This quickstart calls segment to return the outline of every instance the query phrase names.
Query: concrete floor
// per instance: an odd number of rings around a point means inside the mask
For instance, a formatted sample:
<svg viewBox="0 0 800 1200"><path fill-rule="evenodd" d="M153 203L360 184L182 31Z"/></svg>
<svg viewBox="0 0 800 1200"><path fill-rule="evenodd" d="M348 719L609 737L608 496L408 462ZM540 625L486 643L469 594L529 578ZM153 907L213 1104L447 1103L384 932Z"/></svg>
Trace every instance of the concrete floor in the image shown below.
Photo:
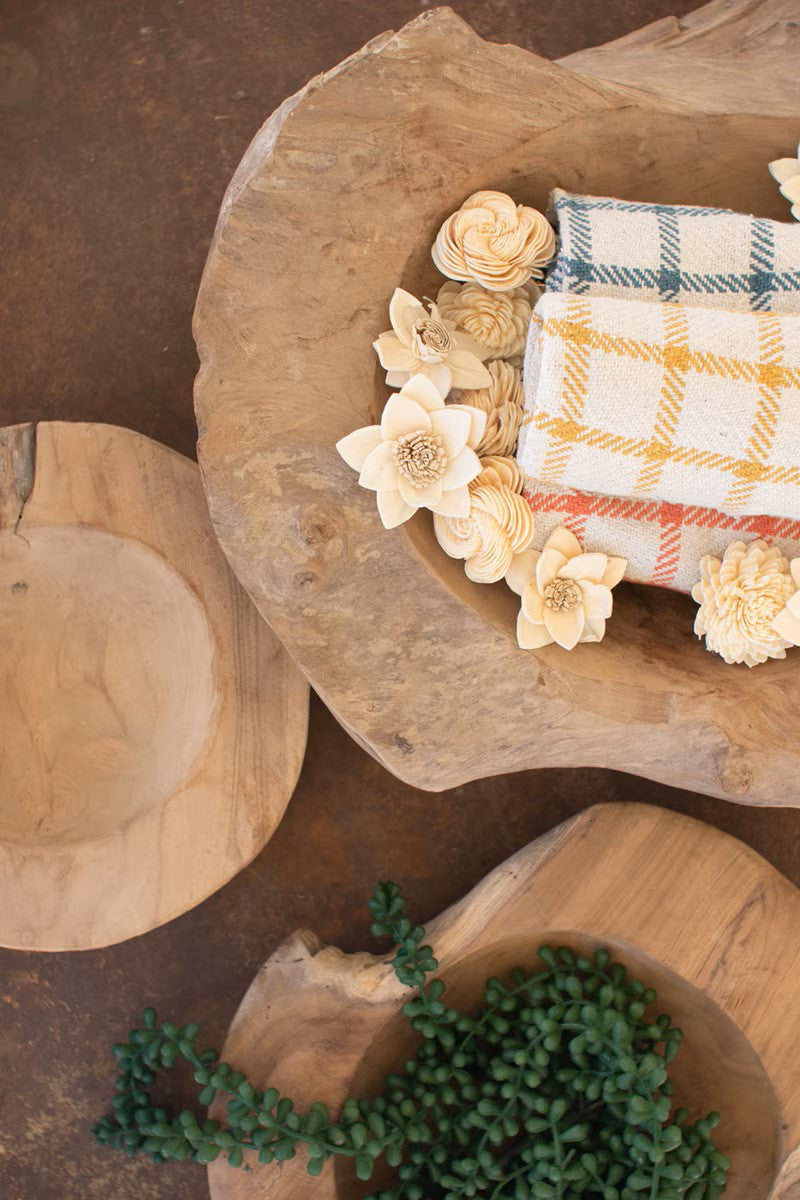
<svg viewBox="0 0 800 1200"><path fill-rule="evenodd" d="M291 3L287 0L7 0L0 8L0 424L59 417L126 424L192 455L195 431L190 397L196 361L190 328L193 301L222 192L252 134L282 98L386 28L400 26L423 7L408 0ZM297 926L310 926L324 939L350 949L369 947L367 900L374 879L389 876L403 883L415 914L424 920L458 897L513 851L589 803L639 799L689 812L745 839L800 885L800 812L751 810L598 770L543 771L478 782L443 795L429 796L398 783L352 743L318 701L313 702L307 761L289 813L269 846L240 876L195 911L144 937L110 950L68 956L0 952L0 1195L5 1200L199 1200L207 1194L203 1171L190 1165L160 1168L97 1149L87 1136L88 1125L104 1111L115 1073L109 1050L148 1002L183 1021L196 1020L217 1045L258 964ZM696 5L686 0L562 0L558 5L514 0L474 0L453 5L488 39L517 42L551 57L609 39L669 12L684 13ZM189 1099L185 1079L176 1094Z"/></svg>

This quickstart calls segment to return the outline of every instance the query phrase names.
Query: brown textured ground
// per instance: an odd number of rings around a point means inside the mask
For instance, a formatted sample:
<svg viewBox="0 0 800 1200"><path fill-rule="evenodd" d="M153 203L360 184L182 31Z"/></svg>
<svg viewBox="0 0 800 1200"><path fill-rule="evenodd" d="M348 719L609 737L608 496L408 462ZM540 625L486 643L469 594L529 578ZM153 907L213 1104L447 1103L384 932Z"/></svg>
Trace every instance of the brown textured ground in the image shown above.
<svg viewBox="0 0 800 1200"><path fill-rule="evenodd" d="M293 3L289 0L137 0L126 5L90 0L4 0L0 19L0 424L53 417L113 421L142 431L190 454L194 446L191 388L196 362L189 328L193 301L220 198L244 148L261 121L283 97L387 27L402 25L422 7L407 0ZM125 1032L144 1003L202 1023L211 1041L218 1041L259 962L294 928L302 924L348 949L368 946L367 894L374 878L389 875L404 883L416 913L424 919L460 895L511 852L589 802L643 798L698 815L744 838L800 884L800 812L750 810L597 771L548 771L479 782L438 797L417 793L397 782L352 743L318 702L314 702L307 762L294 800L276 837L252 866L202 907L152 934L112 950L69 956L0 952L0 1194L4 1200L203 1200L205 1175L192 1166L160 1168L98 1151L85 1135L89 1121L102 1112L114 1073L107 1046ZM487 38L517 42L553 57L609 39L670 11L687 12L693 0L471 0L453 5Z"/></svg>

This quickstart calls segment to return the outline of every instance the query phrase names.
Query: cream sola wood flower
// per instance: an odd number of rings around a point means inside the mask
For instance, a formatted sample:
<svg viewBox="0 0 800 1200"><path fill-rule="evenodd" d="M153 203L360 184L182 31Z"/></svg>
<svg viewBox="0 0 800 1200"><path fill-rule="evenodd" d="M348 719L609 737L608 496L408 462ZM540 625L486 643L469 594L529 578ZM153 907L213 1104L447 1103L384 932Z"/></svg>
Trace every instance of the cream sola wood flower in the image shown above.
<svg viewBox="0 0 800 1200"><path fill-rule="evenodd" d="M426 376L416 375L386 402L380 424L359 429L339 441L336 448L349 467L360 472L360 486L376 491L379 514L386 528L393 528L403 523L422 507L447 516L459 517L468 515L470 503L468 485L481 471L481 463L474 449L483 434L486 417L480 409L454 404L445 406L437 388Z"/></svg>
<svg viewBox="0 0 800 1200"><path fill-rule="evenodd" d="M775 160L769 164L769 170L780 186L780 192L791 204L791 214L796 220L800 220L800 146L799 144L796 158L786 158Z"/></svg>
<svg viewBox="0 0 800 1200"><path fill-rule="evenodd" d="M503 359L518 366L523 358L532 311L532 303L538 290L532 284L505 292L492 292L477 283L460 284L451 281L443 284L437 296L437 304L443 318L454 323L457 329L465 331L488 351L487 360Z"/></svg>
<svg viewBox="0 0 800 1200"><path fill-rule="evenodd" d="M612 614L613 600L611 590L622 579L628 561L601 553L584 553L578 540L572 532L562 526L551 534L541 552L529 549L515 556L506 575L506 583L522 599L517 625L517 641L523 649L536 649L555 642L569 651L580 642L599 642L604 637L606 621Z"/></svg>
<svg viewBox="0 0 800 1200"><path fill-rule="evenodd" d="M473 281L494 292L505 292L523 285L532 278L541 278L544 268L554 256L556 245L555 231L542 213L528 206L516 204L510 196L499 192L486 190L474 193L443 223L432 249L432 257L437 268L448 278L459 281Z"/></svg>
<svg viewBox="0 0 800 1200"><path fill-rule="evenodd" d="M534 517L529 505L520 494L525 477L513 459L502 457L488 457L481 460L482 472L469 484L470 508L467 516L456 518L435 514L434 529L439 544L450 557L465 560L465 574L474 582L490 584L502 580L515 555L530 545L534 531Z"/></svg>
<svg viewBox="0 0 800 1200"><path fill-rule="evenodd" d="M430 314L421 302L403 289L396 288L391 300L389 313L392 330L382 333L373 344L382 366L387 370L386 381L390 387L402 387L414 374L422 374L431 380L444 398L453 387L477 388L489 385L490 377L483 363L489 351L466 333L457 331L454 322L443 319L436 304L430 303Z"/></svg>
<svg viewBox="0 0 800 1200"><path fill-rule="evenodd" d="M456 402L479 408L487 414L486 429L476 450L481 457L489 455L508 456L514 454L524 411L524 393L519 370L506 362L495 361L488 364L491 381L487 388L454 391L451 398Z"/></svg>
<svg viewBox="0 0 800 1200"><path fill-rule="evenodd" d="M787 648L800 642L800 598L796 594L800 573L800 560L793 560L792 567L778 549L760 540L748 544L738 541L728 546L721 560L707 554L700 562L701 577L691 594L700 606L693 626L698 637L704 637L707 649L720 655L726 663L754 666L772 659L783 659Z"/></svg>

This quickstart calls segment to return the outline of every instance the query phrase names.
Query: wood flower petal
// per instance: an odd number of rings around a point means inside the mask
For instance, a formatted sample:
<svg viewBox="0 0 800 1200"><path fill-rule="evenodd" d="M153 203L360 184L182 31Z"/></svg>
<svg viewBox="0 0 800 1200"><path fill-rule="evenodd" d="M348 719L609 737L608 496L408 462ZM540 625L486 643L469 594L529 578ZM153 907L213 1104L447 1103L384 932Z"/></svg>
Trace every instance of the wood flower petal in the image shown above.
<svg viewBox="0 0 800 1200"><path fill-rule="evenodd" d="M384 332L372 343L383 369L394 371L411 371L414 367L416 360L413 352L392 332Z"/></svg>
<svg viewBox="0 0 800 1200"><path fill-rule="evenodd" d="M611 616L613 605L613 598L610 590L601 584L581 581L581 587L584 599L583 603L584 615L587 620L606 620Z"/></svg>
<svg viewBox="0 0 800 1200"><path fill-rule="evenodd" d="M558 574L562 578L567 578L575 580L587 580L598 584L603 578L607 565L607 555L600 553L579 553L573 557L560 569Z"/></svg>
<svg viewBox="0 0 800 1200"><path fill-rule="evenodd" d="M600 582L605 586L609 588L613 588L623 579L627 566L627 559L621 557L611 556L607 558L606 570Z"/></svg>
<svg viewBox="0 0 800 1200"><path fill-rule="evenodd" d="M545 620L545 607L544 600L541 594L533 584L529 584L522 592L522 600L521 605L522 611L529 620L536 624L542 624Z"/></svg>
<svg viewBox="0 0 800 1200"><path fill-rule="evenodd" d="M385 528L392 529L407 521L417 511L414 507L406 503L397 489L390 491L378 491L377 496L377 508L383 524Z"/></svg>
<svg viewBox="0 0 800 1200"><path fill-rule="evenodd" d="M391 325L398 337L405 345L409 345L415 323L420 320L424 320L426 313L424 306L417 298L401 288L396 288L391 299L389 307L389 313Z"/></svg>
<svg viewBox="0 0 800 1200"><path fill-rule="evenodd" d="M467 445L468 440L471 430L471 418L470 413L460 406L447 406L430 413L429 417L431 430L441 439L448 460L454 460Z"/></svg>
<svg viewBox="0 0 800 1200"><path fill-rule="evenodd" d="M381 442L381 429L379 425L372 425L357 430L336 442L336 448L339 454L352 469L360 472L367 457Z"/></svg>
<svg viewBox="0 0 800 1200"><path fill-rule="evenodd" d="M800 558L793 558L789 564L789 569L793 580L796 586L800 589Z"/></svg>
<svg viewBox="0 0 800 1200"><path fill-rule="evenodd" d="M565 649L570 651L579 642L584 626L585 618L583 608L579 606L568 610L545 607L544 614L545 626L555 642Z"/></svg>
<svg viewBox="0 0 800 1200"><path fill-rule="evenodd" d="M554 640L545 625L534 624L528 620L522 611L518 614L516 630L518 645L524 649L538 649L550 644Z"/></svg>
<svg viewBox="0 0 800 1200"><path fill-rule="evenodd" d="M363 487L371 490L380 491L395 490L398 486L398 475L395 456L394 443L383 441L366 457L359 479L359 484Z"/></svg>
<svg viewBox="0 0 800 1200"><path fill-rule="evenodd" d="M789 604L776 616L772 623L773 629L783 638L794 645L800 645L800 620L797 615L790 610Z"/></svg>
<svg viewBox="0 0 800 1200"><path fill-rule="evenodd" d="M559 526L548 538L544 548L558 550L564 558L569 558L582 553L582 548L576 536L566 526Z"/></svg>
<svg viewBox="0 0 800 1200"><path fill-rule="evenodd" d="M584 629L580 639L581 643L594 642L599 642L603 640L606 630L606 621L602 619L594 620L586 619L584 625Z"/></svg>
<svg viewBox="0 0 800 1200"><path fill-rule="evenodd" d="M800 201L800 174L792 177L782 184L779 190L784 197L794 204Z"/></svg>
<svg viewBox="0 0 800 1200"><path fill-rule="evenodd" d="M445 472L442 481L444 490L450 490L468 484L480 474L481 468L480 460L473 450L466 446L455 458L451 459Z"/></svg>
<svg viewBox="0 0 800 1200"><path fill-rule="evenodd" d="M452 386L461 389L470 390L488 387L492 381L492 377L480 358L467 350L457 347L448 355L447 364L452 374Z"/></svg>
<svg viewBox="0 0 800 1200"><path fill-rule="evenodd" d="M793 616L800 619L800 590L791 595L786 603L786 607Z"/></svg>
<svg viewBox="0 0 800 1200"><path fill-rule="evenodd" d="M428 412L418 403L402 393L389 396L381 418L381 432L385 441L394 441L406 434L418 431L431 432L431 419Z"/></svg>
<svg viewBox="0 0 800 1200"><path fill-rule="evenodd" d="M469 334L462 331L456 331L453 336L459 350L468 353L477 358L483 363L490 355L490 349L486 346L482 344Z"/></svg>
<svg viewBox="0 0 800 1200"><path fill-rule="evenodd" d="M442 408L443 397L438 387L426 374L418 373L410 378L403 387L403 395L417 403L428 412L433 412Z"/></svg>
<svg viewBox="0 0 800 1200"><path fill-rule="evenodd" d="M409 382L409 371L387 370L385 377L385 381L388 387L395 389L403 388Z"/></svg>
<svg viewBox="0 0 800 1200"><path fill-rule="evenodd" d="M421 488L414 487L406 477L398 473L397 478L397 486L402 497L408 504L415 508L424 507L433 508L440 500L442 496L442 479L437 479Z"/></svg>
<svg viewBox="0 0 800 1200"><path fill-rule="evenodd" d="M794 158L782 158L769 163L768 168L773 177L781 185L794 176L800 174L800 159Z"/></svg>
<svg viewBox="0 0 800 1200"><path fill-rule="evenodd" d="M416 369L434 385L440 398L440 402L445 399L452 389L452 374L447 363L442 362L430 364L418 364Z"/></svg>
<svg viewBox="0 0 800 1200"><path fill-rule="evenodd" d="M443 491L440 501L433 507L433 511L443 516L454 517L468 517L470 510L470 496L468 487L465 485L454 489Z"/></svg>
<svg viewBox="0 0 800 1200"><path fill-rule="evenodd" d="M509 587L515 594L522 596L529 582L535 577L537 564L540 552L533 549L527 549L514 555L505 577L505 581Z"/></svg>
<svg viewBox="0 0 800 1200"><path fill-rule="evenodd" d="M536 579L539 590L543 592L546 587L555 577L564 565L566 560L565 555L551 545L552 536L546 544L538 560L536 570Z"/></svg>

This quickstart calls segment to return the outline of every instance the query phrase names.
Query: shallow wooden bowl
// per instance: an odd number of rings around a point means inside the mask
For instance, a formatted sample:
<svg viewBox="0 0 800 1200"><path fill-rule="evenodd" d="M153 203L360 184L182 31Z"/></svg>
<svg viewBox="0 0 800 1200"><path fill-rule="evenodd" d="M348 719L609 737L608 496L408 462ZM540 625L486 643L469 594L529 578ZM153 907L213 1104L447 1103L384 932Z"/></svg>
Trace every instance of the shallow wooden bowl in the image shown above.
<svg viewBox="0 0 800 1200"><path fill-rule="evenodd" d="M333 448L338 437L378 417L387 394L370 342L387 326L388 301L396 285L430 296L440 282L428 253L441 221L477 188L498 188L542 208L553 185L648 200L724 205L773 217L788 215L765 164L797 143L796 73L787 68L800 31L784 0L741 1L692 15L688 34L671 29L638 42L624 62L645 81L648 48L663 93L673 63L672 95L624 88L578 74L515 47L485 43L448 9L433 10L396 33L383 36L285 102L254 139L225 198L196 307L195 333L202 363L196 386L200 459L216 531L239 578L341 722L397 776L432 791L498 772L551 765L612 767L752 804L800 804L800 655L753 670L727 667L692 636L694 606L687 598L652 589L620 588L606 642L565 653L557 647L522 653L513 638L518 601L505 586L477 586L437 547L427 513L389 534L380 526L373 494L361 490ZM597 68L613 79L611 47Z"/></svg>
<svg viewBox="0 0 800 1200"><path fill-rule="evenodd" d="M713 828L656 807L615 804L591 808L524 849L497 868L465 898L426 926L452 1001L468 1010L477 1006L487 976L508 974L514 966L532 966L541 943L567 943L586 952L603 945L658 992L657 1011L667 1011L684 1031L684 1044L674 1064L676 1099L700 1115L716 1107L723 1114L716 1141L733 1163L725 1200L796 1200L800 1195L800 1081L796 1066L800 1026L800 893L753 850ZM345 1098L375 1095L387 1072L402 1063L416 1042L399 1010L409 993L398 984L386 959L323 948L313 934L299 931L264 964L235 1015L222 1054L258 1087L275 1086L304 1106L319 1098L336 1111ZM346 1166L329 1162L317 1182L306 1176L302 1154L289 1163L236 1170L219 1161L208 1170L212 1200L350 1200L368 1190L355 1182Z"/></svg>
<svg viewBox="0 0 800 1200"><path fill-rule="evenodd" d="M103 425L42 424L0 430L0 945L29 949L75 949L102 946L143 932L189 909L227 881L257 853L278 823L297 780L305 746L309 687L234 579L213 536L197 468L191 461L136 433Z"/></svg>

